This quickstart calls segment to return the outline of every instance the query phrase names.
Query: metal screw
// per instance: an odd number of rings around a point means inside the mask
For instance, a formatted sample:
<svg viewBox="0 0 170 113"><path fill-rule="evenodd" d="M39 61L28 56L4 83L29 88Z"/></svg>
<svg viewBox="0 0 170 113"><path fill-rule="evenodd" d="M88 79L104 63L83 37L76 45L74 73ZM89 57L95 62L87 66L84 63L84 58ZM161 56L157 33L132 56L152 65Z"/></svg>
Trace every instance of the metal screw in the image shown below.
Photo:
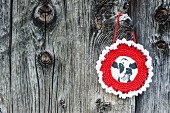
<svg viewBox="0 0 170 113"><path fill-rule="evenodd" d="M168 15L168 10L166 8L162 8L157 10L156 9L155 20L159 22L159 23L166 22L166 20L167 20L169 16Z"/></svg>
<svg viewBox="0 0 170 113"><path fill-rule="evenodd" d="M53 60L52 56L49 52L45 51L46 52L42 52L38 55L38 59L40 63L40 64L46 66L52 64Z"/></svg>

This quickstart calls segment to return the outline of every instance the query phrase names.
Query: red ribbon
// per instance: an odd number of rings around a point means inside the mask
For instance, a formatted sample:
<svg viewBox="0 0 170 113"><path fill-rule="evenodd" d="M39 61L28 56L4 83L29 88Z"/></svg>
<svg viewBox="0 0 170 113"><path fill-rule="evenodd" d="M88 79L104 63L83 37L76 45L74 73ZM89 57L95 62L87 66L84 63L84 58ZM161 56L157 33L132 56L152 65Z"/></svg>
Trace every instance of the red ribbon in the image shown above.
<svg viewBox="0 0 170 113"><path fill-rule="evenodd" d="M127 14L125 12L122 12L118 13L118 16L116 21L116 25L114 33L114 37L113 42L114 44L116 42L118 29L119 25L120 17L122 14ZM136 44L136 39L134 31L132 33L133 40Z"/></svg>

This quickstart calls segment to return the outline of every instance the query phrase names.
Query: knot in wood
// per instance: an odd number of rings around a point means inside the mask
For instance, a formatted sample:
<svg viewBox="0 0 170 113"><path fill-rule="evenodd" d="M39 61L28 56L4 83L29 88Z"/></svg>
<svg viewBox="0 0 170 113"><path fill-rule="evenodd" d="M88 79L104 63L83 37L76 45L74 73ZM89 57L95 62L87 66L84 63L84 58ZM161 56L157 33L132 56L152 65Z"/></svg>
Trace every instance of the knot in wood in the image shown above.
<svg viewBox="0 0 170 113"><path fill-rule="evenodd" d="M41 5L37 5L34 10L33 15L34 22L35 20L36 22L42 24L46 24L44 23L48 24L52 23L55 17L56 16L54 7L52 5L48 4L39 4Z"/></svg>
<svg viewBox="0 0 170 113"><path fill-rule="evenodd" d="M61 106L64 110L66 107L65 100L62 100L61 98L60 103Z"/></svg>
<svg viewBox="0 0 170 113"><path fill-rule="evenodd" d="M97 99L95 103L96 103L97 111L98 113L102 113L106 112L111 111L112 107L111 102L106 102L102 101L99 97L99 99Z"/></svg>
<svg viewBox="0 0 170 113"><path fill-rule="evenodd" d="M161 40L157 42L156 41L156 45L159 50L165 50L167 46L167 43L165 41Z"/></svg>
<svg viewBox="0 0 170 113"><path fill-rule="evenodd" d="M39 62L41 65L46 66L52 64L53 60L52 55L50 53L46 52L41 52L38 57Z"/></svg>
<svg viewBox="0 0 170 113"><path fill-rule="evenodd" d="M169 16L168 15L168 10L166 8L162 8L157 10L156 9L155 20L160 23L165 22L166 22Z"/></svg>
<svg viewBox="0 0 170 113"><path fill-rule="evenodd" d="M100 98L96 100L96 104L101 104L101 102L102 102Z"/></svg>

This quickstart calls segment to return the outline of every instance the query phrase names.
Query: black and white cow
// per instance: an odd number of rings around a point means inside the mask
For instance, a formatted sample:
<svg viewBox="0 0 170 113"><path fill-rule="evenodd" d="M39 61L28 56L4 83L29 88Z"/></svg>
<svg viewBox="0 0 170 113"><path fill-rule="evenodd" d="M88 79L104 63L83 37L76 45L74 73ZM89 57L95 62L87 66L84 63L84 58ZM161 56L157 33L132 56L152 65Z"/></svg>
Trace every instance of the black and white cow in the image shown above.
<svg viewBox="0 0 170 113"><path fill-rule="evenodd" d="M117 80L120 82L124 82L125 83L133 81L136 76L138 72L137 66L135 61L129 57L125 56L121 56L117 58L113 63L111 68L112 76Z"/></svg>

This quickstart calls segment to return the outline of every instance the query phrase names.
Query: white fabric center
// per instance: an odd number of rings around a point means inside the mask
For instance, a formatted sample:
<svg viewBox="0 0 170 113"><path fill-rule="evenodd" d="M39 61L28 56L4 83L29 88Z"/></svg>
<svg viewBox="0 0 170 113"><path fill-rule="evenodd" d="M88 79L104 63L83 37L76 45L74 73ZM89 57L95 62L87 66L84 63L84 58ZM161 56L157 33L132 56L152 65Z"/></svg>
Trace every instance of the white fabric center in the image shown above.
<svg viewBox="0 0 170 113"><path fill-rule="evenodd" d="M120 82L121 82L125 83L130 82L134 80L138 72L138 69L136 63L132 58L125 56L119 56L113 63L111 69L111 71L113 78Z"/></svg>

